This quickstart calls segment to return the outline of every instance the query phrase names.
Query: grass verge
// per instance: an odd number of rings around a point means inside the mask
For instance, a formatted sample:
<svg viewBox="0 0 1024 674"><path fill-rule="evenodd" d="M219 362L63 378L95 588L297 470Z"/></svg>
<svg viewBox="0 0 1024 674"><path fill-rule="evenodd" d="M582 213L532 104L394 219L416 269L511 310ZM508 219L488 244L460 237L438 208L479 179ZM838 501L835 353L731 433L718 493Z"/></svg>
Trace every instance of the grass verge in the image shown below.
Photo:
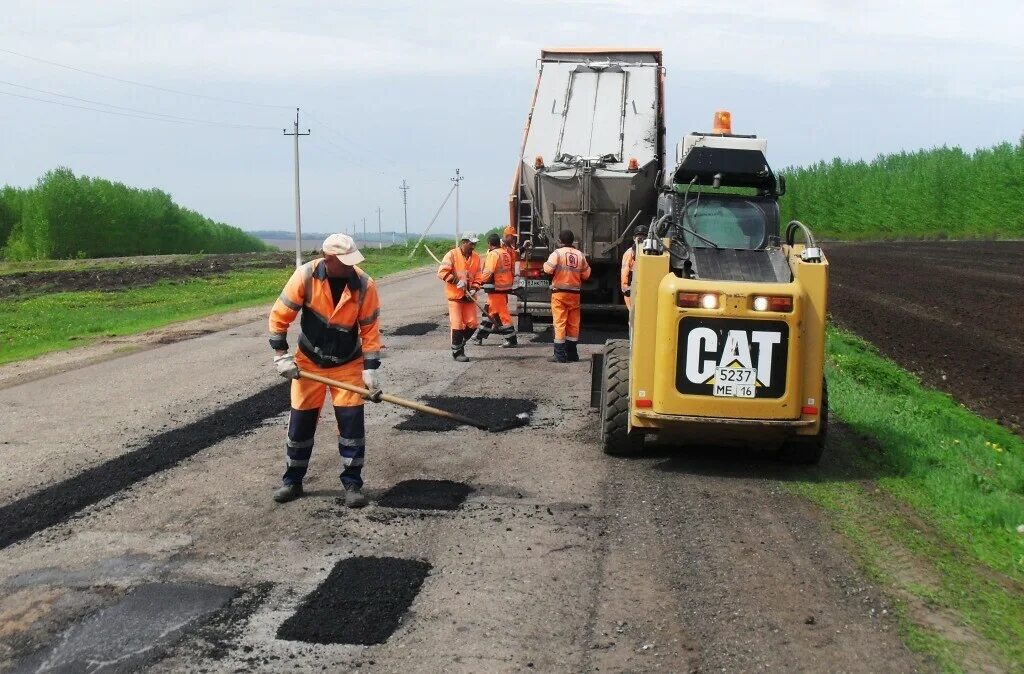
<svg viewBox="0 0 1024 674"><path fill-rule="evenodd" d="M897 605L897 616L907 646L932 657L943 671L1007 670L1024 672L1024 536L1016 528L1024 523L1024 440L992 422L973 414L945 394L923 388L918 380L854 335L835 329L829 331L827 368L831 410L850 429L833 437L830 460L807 481L794 483L792 488L829 512L837 529L849 540L870 576L891 590Z"/></svg>
<svg viewBox="0 0 1024 674"><path fill-rule="evenodd" d="M44 294L22 299L0 300L0 364L32 357L49 352L88 344L103 338L137 333L177 322L271 302L280 292L292 270L283 268L233 271L223 275L179 281L163 281L129 290L109 292L83 291ZM383 249L367 249L364 253L367 259L362 266L374 278L434 262L422 249L410 260L406 247L400 246ZM53 270L44 261L30 271Z"/></svg>

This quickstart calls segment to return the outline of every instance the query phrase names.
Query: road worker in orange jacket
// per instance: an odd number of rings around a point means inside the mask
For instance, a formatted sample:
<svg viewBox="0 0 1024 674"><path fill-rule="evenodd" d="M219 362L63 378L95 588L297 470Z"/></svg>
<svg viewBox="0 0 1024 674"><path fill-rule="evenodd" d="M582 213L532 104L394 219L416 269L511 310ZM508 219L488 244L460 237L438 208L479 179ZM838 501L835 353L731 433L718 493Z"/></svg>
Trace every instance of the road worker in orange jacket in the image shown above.
<svg viewBox="0 0 1024 674"><path fill-rule="evenodd" d="M633 268L635 264L636 254L638 249L641 244L646 233L646 227L639 225L634 231L633 244L624 254L621 261L620 278L621 291L624 299L624 303L629 311L632 307L631 286Z"/></svg>
<svg viewBox="0 0 1024 674"><path fill-rule="evenodd" d="M554 326L554 355L549 361L559 363L579 361L577 346L580 330L580 308L582 284L591 276L591 268L583 253L574 247L574 234L569 230L562 230L559 235L561 247L552 252L543 266L544 273L551 276L551 308Z"/></svg>
<svg viewBox="0 0 1024 674"><path fill-rule="evenodd" d="M273 307L269 318L270 344L277 354L274 360L280 375L291 379L291 410L287 436L286 465L282 486L274 495L275 501L285 503L303 495L302 485L311 455L317 423L328 388L325 384L297 377L299 371L306 371L379 393L377 370L380 364L379 297L373 280L356 265L365 259L350 236L334 233L323 242L324 256L302 265L293 273ZM357 394L332 388L331 397L339 431L338 445L343 465L341 476L347 507L365 506L367 501L361 490L365 447L363 398ZM301 310L301 330L295 355L288 354L287 330Z"/></svg>
<svg viewBox="0 0 1024 674"><path fill-rule="evenodd" d="M501 348L514 348L517 344L516 333L508 306L508 295L513 289L515 256L502 242L498 234L493 233L488 236L488 251L484 259L483 269L478 278L478 282L488 294L487 308L475 337L478 345L482 345L483 341L489 334L494 333L504 337Z"/></svg>
<svg viewBox="0 0 1024 674"><path fill-rule="evenodd" d="M466 342L471 338L479 324L477 316L477 306L472 295L480 286L478 280L481 269L481 259L474 249L479 239L475 234L469 233L462 236L458 246L446 253L436 275L445 283L445 291L448 303L451 332L451 348L453 358L459 362L465 362L469 360L465 353Z"/></svg>

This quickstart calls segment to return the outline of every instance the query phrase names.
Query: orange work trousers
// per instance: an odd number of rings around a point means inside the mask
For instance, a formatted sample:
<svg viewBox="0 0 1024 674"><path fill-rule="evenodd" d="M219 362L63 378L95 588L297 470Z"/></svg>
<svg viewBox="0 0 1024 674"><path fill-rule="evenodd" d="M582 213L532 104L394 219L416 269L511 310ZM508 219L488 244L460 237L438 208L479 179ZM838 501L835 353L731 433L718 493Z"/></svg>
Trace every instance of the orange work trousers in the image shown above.
<svg viewBox="0 0 1024 674"><path fill-rule="evenodd" d="M498 328L511 325L512 321L511 315L509 310L508 295L504 293L493 293L488 295L488 314L495 323L494 327Z"/></svg>
<svg viewBox="0 0 1024 674"><path fill-rule="evenodd" d="M331 387L319 382L301 378L292 380L291 389L291 408L298 410L320 409L323 405L328 387L330 388L334 407L356 407L364 404L363 398L355 393ZM306 371L359 387L364 387L362 376L363 359L359 358L340 366L329 368L320 368L301 352L297 351L295 355L295 361L300 370Z"/></svg>
<svg viewBox="0 0 1024 674"><path fill-rule="evenodd" d="M455 331L477 328L479 324L478 320L476 303L469 301L462 301L457 300L448 302L449 314L451 329Z"/></svg>
<svg viewBox="0 0 1024 674"><path fill-rule="evenodd" d="M580 294L569 292L551 292L551 306L554 329L554 343L559 344L567 341L574 342L578 341L580 332L581 311L580 307L581 301Z"/></svg>

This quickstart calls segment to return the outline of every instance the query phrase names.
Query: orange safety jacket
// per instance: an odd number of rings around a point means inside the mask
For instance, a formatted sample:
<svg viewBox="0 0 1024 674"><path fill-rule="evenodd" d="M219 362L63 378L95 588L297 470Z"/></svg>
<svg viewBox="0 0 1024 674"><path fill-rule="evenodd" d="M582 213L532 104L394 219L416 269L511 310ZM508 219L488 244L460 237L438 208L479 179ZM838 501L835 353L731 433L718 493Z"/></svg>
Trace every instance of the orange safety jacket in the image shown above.
<svg viewBox="0 0 1024 674"><path fill-rule="evenodd" d="M582 282L587 280L591 274L591 268L583 253L572 246L564 246L552 252L543 266L544 273L552 276L551 287L551 292L564 292L581 293Z"/></svg>
<svg viewBox="0 0 1024 674"><path fill-rule="evenodd" d="M621 261L620 280L621 290L624 296L629 296L632 277L632 273L635 262L635 247L630 247L624 254Z"/></svg>
<svg viewBox="0 0 1024 674"><path fill-rule="evenodd" d="M483 270L477 279L479 284L492 284L494 288L485 288L490 293L508 293L513 289L514 281L514 268L515 260L513 255L507 247L502 246L488 251L485 258Z"/></svg>
<svg viewBox="0 0 1024 674"><path fill-rule="evenodd" d="M477 280L481 270L481 261L479 256L474 250L467 259L459 248L454 248L446 253L438 270L437 274L438 278L445 282L446 297L450 301L473 301L468 296L466 291L472 286L477 284ZM460 280L465 280L467 288L460 289L456 286Z"/></svg>
<svg viewBox="0 0 1024 674"><path fill-rule="evenodd" d="M269 319L270 343L275 350L288 350L287 331L301 309L299 350L319 367L328 368L340 366L361 357L364 361L364 369L375 369L379 363L381 344L379 325L379 297L374 281L357 266L335 306L328 279L326 262L322 257L301 266L293 273L273 307Z"/></svg>

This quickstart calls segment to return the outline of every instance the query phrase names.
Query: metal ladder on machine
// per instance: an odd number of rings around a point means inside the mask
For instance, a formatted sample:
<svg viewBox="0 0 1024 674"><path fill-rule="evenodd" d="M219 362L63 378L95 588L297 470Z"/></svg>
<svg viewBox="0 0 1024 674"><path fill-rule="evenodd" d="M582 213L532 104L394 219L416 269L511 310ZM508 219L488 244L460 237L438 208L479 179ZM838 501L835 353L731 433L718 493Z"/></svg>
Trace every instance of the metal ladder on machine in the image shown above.
<svg viewBox="0 0 1024 674"><path fill-rule="evenodd" d="M533 228L534 222L534 216L533 203L526 191L524 184L520 178L517 203L517 220L518 240L520 245L527 240L533 241L534 232ZM533 332L533 322L528 310L528 304L525 296L519 300L517 331L522 332Z"/></svg>

